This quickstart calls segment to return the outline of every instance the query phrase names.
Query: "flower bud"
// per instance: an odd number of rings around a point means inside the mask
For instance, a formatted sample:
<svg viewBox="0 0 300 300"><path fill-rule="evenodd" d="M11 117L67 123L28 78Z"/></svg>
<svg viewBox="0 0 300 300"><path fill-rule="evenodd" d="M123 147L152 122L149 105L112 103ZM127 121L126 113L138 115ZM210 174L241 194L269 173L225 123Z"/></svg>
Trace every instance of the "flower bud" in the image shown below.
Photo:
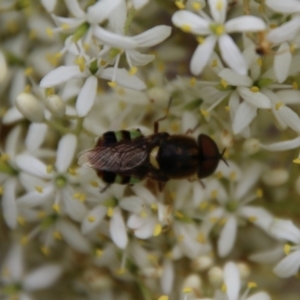
<svg viewBox="0 0 300 300"><path fill-rule="evenodd" d="M256 153L260 150L260 145L259 140L258 140L254 138L249 138L251 139L246 140L243 145L243 149L247 155L252 155Z"/></svg>
<svg viewBox="0 0 300 300"><path fill-rule="evenodd" d="M38 123L43 122L44 118L44 113L43 104L34 96L30 94L26 93L20 93L17 97L15 104L20 113L27 119L31 121L31 122Z"/></svg>
<svg viewBox="0 0 300 300"><path fill-rule="evenodd" d="M202 283L200 277L196 274L191 274L184 280L183 285L183 289L186 288L190 288L197 294L201 294L201 287Z"/></svg>
<svg viewBox="0 0 300 300"><path fill-rule="evenodd" d="M206 270L210 267L211 267L214 261L212 257L208 255L202 255L193 260L192 265L194 270L197 271L202 271Z"/></svg>
<svg viewBox="0 0 300 300"><path fill-rule="evenodd" d="M210 269L208 273L209 282L215 287L220 287L222 285L223 281L223 270L219 267L214 267Z"/></svg>
<svg viewBox="0 0 300 300"><path fill-rule="evenodd" d="M271 186L279 186L285 184L289 177L289 174L287 170L283 169L272 169L274 170L269 170L263 174L262 179L265 184Z"/></svg>
<svg viewBox="0 0 300 300"><path fill-rule="evenodd" d="M63 101L60 96L54 94L47 97L46 102L46 107L53 115L57 117L61 117L64 116L66 109L65 103Z"/></svg>

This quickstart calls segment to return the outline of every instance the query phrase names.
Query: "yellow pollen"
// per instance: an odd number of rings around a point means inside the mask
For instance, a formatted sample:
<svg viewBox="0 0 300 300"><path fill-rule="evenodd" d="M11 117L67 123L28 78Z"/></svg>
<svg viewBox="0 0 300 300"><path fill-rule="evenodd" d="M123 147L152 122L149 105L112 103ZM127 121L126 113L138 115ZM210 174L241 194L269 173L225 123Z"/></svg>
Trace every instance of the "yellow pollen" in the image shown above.
<svg viewBox="0 0 300 300"><path fill-rule="evenodd" d="M37 36L37 31L35 30L30 30L29 34L29 38L30 40L34 40Z"/></svg>
<svg viewBox="0 0 300 300"><path fill-rule="evenodd" d="M216 190L212 190L211 193L211 198L214 199L217 197L218 193L218 191Z"/></svg>
<svg viewBox="0 0 300 300"><path fill-rule="evenodd" d="M158 209L158 207L156 203L152 203L151 206L151 208L153 211L157 211Z"/></svg>
<svg viewBox="0 0 300 300"><path fill-rule="evenodd" d="M201 203L200 204L199 206L200 210L204 210L208 208L208 203L209 202L205 201Z"/></svg>
<svg viewBox="0 0 300 300"><path fill-rule="evenodd" d="M57 240L62 240L62 236L60 232L58 231L54 231L53 233L53 237Z"/></svg>
<svg viewBox="0 0 300 300"><path fill-rule="evenodd" d="M211 67L214 68L218 66L218 60L217 59L213 59L211 62Z"/></svg>
<svg viewBox="0 0 300 300"><path fill-rule="evenodd" d="M227 288L224 282L221 287L222 292L225 293L227 292Z"/></svg>
<svg viewBox="0 0 300 300"><path fill-rule="evenodd" d="M250 91L255 92L253 93L259 92L259 88L256 86L252 86L250 89Z"/></svg>
<svg viewBox="0 0 300 300"><path fill-rule="evenodd" d="M294 43L290 44L290 51L292 54L295 53L296 49L296 47Z"/></svg>
<svg viewBox="0 0 300 300"><path fill-rule="evenodd" d="M60 213L60 206L58 204L54 204L52 207L54 211L58 214Z"/></svg>
<svg viewBox="0 0 300 300"><path fill-rule="evenodd" d="M178 9L184 9L185 7L184 3L181 1L175 1L175 5L176 5Z"/></svg>
<svg viewBox="0 0 300 300"><path fill-rule="evenodd" d="M95 216L91 215L92 216L88 216L87 220L91 223L95 222Z"/></svg>
<svg viewBox="0 0 300 300"><path fill-rule="evenodd" d="M196 83L196 78L194 77L193 76L190 80L190 86L193 87L194 87L194 86Z"/></svg>
<svg viewBox="0 0 300 300"><path fill-rule="evenodd" d="M96 249L95 253L97 257L101 257L103 254L103 250L99 248L97 249Z"/></svg>
<svg viewBox="0 0 300 300"><path fill-rule="evenodd" d="M48 27L46 29L46 33L48 37L52 38L54 35L52 28Z"/></svg>
<svg viewBox="0 0 300 300"><path fill-rule="evenodd" d="M61 25L61 29L64 30L68 30L70 28L68 24L64 23L62 24Z"/></svg>
<svg viewBox="0 0 300 300"><path fill-rule="evenodd" d="M81 72L83 72L85 68L85 64L86 62L84 57L82 56L78 56L75 60L75 64L76 64L78 65Z"/></svg>
<svg viewBox="0 0 300 300"><path fill-rule="evenodd" d="M117 83L115 81L111 81L107 83L109 86L113 88L117 86Z"/></svg>
<svg viewBox="0 0 300 300"><path fill-rule="evenodd" d="M30 93L31 91L31 87L28 83L28 85L26 85L24 89L24 93Z"/></svg>
<svg viewBox="0 0 300 300"><path fill-rule="evenodd" d="M294 90L298 90L299 88L298 84L295 80L292 85L292 87Z"/></svg>
<svg viewBox="0 0 300 300"><path fill-rule="evenodd" d="M257 217L255 216L249 216L248 219L249 222L254 223L256 220L257 222Z"/></svg>
<svg viewBox="0 0 300 300"><path fill-rule="evenodd" d="M37 212L37 215L39 219L41 219L45 218L46 214L45 211L41 210Z"/></svg>
<svg viewBox="0 0 300 300"><path fill-rule="evenodd" d="M76 169L72 168L69 168L68 171L69 174L75 176L77 175Z"/></svg>
<svg viewBox="0 0 300 300"><path fill-rule="evenodd" d="M137 67L133 66L135 67L131 67L131 69L129 71L129 75L133 75L136 74L137 70L138 70Z"/></svg>
<svg viewBox="0 0 300 300"><path fill-rule="evenodd" d="M121 275L125 274L126 271L125 268L120 268L114 272L118 275Z"/></svg>
<svg viewBox="0 0 300 300"><path fill-rule="evenodd" d="M153 236L157 236L161 234L162 230L162 228L161 224L157 223L155 226L154 230L153 231Z"/></svg>
<svg viewBox="0 0 300 300"><path fill-rule="evenodd" d="M107 212L107 216L111 218L113 216L114 212L114 211L113 207L108 207Z"/></svg>
<svg viewBox="0 0 300 300"><path fill-rule="evenodd" d="M39 193L43 193L43 187L39 186L35 186L35 190Z"/></svg>
<svg viewBox="0 0 300 300"><path fill-rule="evenodd" d="M26 245L27 244L29 240L27 236L23 236L21 239L20 243L22 244L20 245Z"/></svg>
<svg viewBox="0 0 300 300"><path fill-rule="evenodd" d="M200 109L200 113L205 117L208 117L210 115L208 111L203 109Z"/></svg>
<svg viewBox="0 0 300 300"><path fill-rule="evenodd" d="M2 195L3 194L4 190L3 186L0 186L0 195Z"/></svg>
<svg viewBox="0 0 300 300"><path fill-rule="evenodd" d="M221 84L223 88L227 88L228 84L227 81L222 78L220 81Z"/></svg>
<svg viewBox="0 0 300 300"><path fill-rule="evenodd" d="M169 300L169 297L167 295L163 295L159 297L158 300Z"/></svg>
<svg viewBox="0 0 300 300"><path fill-rule="evenodd" d="M24 74L27 76L29 76L33 74L33 68L31 67L29 67L25 69Z"/></svg>
<svg viewBox="0 0 300 300"><path fill-rule="evenodd" d="M48 174L50 174L53 170L53 166L52 165L48 165L46 168L47 175Z"/></svg>
<svg viewBox="0 0 300 300"><path fill-rule="evenodd" d="M247 286L248 286L249 289L254 288L258 287L256 286L258 285L254 282L248 282Z"/></svg>
<svg viewBox="0 0 300 300"><path fill-rule="evenodd" d="M225 30L224 31L224 26L222 25L218 25L215 30L215 34L219 36L223 34Z"/></svg>
<svg viewBox="0 0 300 300"><path fill-rule="evenodd" d="M181 30L188 33L191 32L191 28L192 29L190 25L189 24L185 24L181 26Z"/></svg>
<svg viewBox="0 0 300 300"><path fill-rule="evenodd" d="M57 59L61 58L62 57L62 53L60 52L58 52L54 54Z"/></svg>
<svg viewBox="0 0 300 300"><path fill-rule="evenodd" d="M46 256L49 256L50 252L50 249L46 246L45 246L41 247L41 249L42 253Z"/></svg>
<svg viewBox="0 0 300 300"><path fill-rule="evenodd" d="M90 50L90 45L88 43L84 43L83 46L83 47L86 52Z"/></svg>
<svg viewBox="0 0 300 300"><path fill-rule="evenodd" d="M269 26L272 30L273 29L277 28L277 24L273 23L270 23Z"/></svg>
<svg viewBox="0 0 300 300"><path fill-rule="evenodd" d="M225 106L225 111L230 112L230 107L229 106Z"/></svg>
<svg viewBox="0 0 300 300"><path fill-rule="evenodd" d="M187 287L183 288L182 292L183 290L183 293L187 294L191 293L193 289L190 287Z"/></svg>
<svg viewBox="0 0 300 300"><path fill-rule="evenodd" d="M262 64L262 59L260 56L256 61L256 62L261 68Z"/></svg>
<svg viewBox="0 0 300 300"><path fill-rule="evenodd" d="M299 157L295 159L294 158L293 163L300 164L300 158Z"/></svg>
<svg viewBox="0 0 300 300"><path fill-rule="evenodd" d="M183 235L179 235L177 238L178 243L180 243L184 240L184 236Z"/></svg>
<svg viewBox="0 0 300 300"><path fill-rule="evenodd" d="M237 175L236 172L231 172L229 176L230 180L234 181L235 180Z"/></svg>
<svg viewBox="0 0 300 300"><path fill-rule="evenodd" d="M205 237L203 233L200 233L197 237L197 241L202 244L205 244L206 242L206 241Z"/></svg>
<svg viewBox="0 0 300 300"><path fill-rule="evenodd" d="M96 181L92 181L91 180L90 185L96 188L100 187L99 186L99 183Z"/></svg>
<svg viewBox="0 0 300 300"><path fill-rule="evenodd" d="M183 215L180 211L176 211L175 214L176 217L180 219L183 219L184 216Z"/></svg>
<svg viewBox="0 0 300 300"><path fill-rule="evenodd" d="M223 4L221 0L219 0L216 4L216 9L220 11L223 9Z"/></svg>
<svg viewBox="0 0 300 300"><path fill-rule="evenodd" d="M147 218L148 215L147 214L143 209L140 213L140 216L143 218Z"/></svg>
<svg viewBox="0 0 300 300"><path fill-rule="evenodd" d="M104 60L101 60L100 62L100 66L104 66L108 63Z"/></svg>
<svg viewBox="0 0 300 300"><path fill-rule="evenodd" d="M153 254L148 254L147 257L147 259L151 262L155 264L156 262L157 264L157 256Z"/></svg>
<svg viewBox="0 0 300 300"><path fill-rule="evenodd" d="M25 219L21 216L20 215L17 219L18 223L22 226L24 226L26 222L25 223Z"/></svg>
<svg viewBox="0 0 300 300"><path fill-rule="evenodd" d="M59 58L56 58L58 57L54 54L55 55L51 54L46 54L46 56L45 57L48 62L54 66L57 66L59 62Z"/></svg>
<svg viewBox="0 0 300 300"><path fill-rule="evenodd" d="M205 42L205 38L201 36L198 36L196 39L199 44L203 44Z"/></svg>
<svg viewBox="0 0 300 300"><path fill-rule="evenodd" d="M257 189L256 191L256 195L258 198L262 198L263 196L263 190L261 189Z"/></svg>
<svg viewBox="0 0 300 300"><path fill-rule="evenodd" d="M196 2L193 2L192 4L192 8L196 11L200 10L201 8L201 4Z"/></svg>
<svg viewBox="0 0 300 300"><path fill-rule="evenodd" d="M284 252L286 255L290 254L291 250L291 245L287 244L285 244L284 247Z"/></svg>
<svg viewBox="0 0 300 300"><path fill-rule="evenodd" d="M279 110L283 105L284 107L284 103L282 102L278 102L278 104L277 102L275 106L276 110Z"/></svg>

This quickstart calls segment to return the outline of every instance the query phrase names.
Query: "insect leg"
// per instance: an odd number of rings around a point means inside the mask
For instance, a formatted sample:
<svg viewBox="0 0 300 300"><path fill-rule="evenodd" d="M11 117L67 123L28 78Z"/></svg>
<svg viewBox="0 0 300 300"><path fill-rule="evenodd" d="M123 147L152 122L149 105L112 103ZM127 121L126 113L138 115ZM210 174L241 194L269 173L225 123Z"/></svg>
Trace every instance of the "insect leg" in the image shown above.
<svg viewBox="0 0 300 300"><path fill-rule="evenodd" d="M103 187L100 191L100 193L103 193L110 187L111 183L109 183L105 185L104 188Z"/></svg>
<svg viewBox="0 0 300 300"><path fill-rule="evenodd" d="M189 134L193 134L195 131L200 125L200 123L196 124L196 125L193 129L189 128L186 132L185 134L188 135Z"/></svg>
<svg viewBox="0 0 300 300"><path fill-rule="evenodd" d="M173 100L173 99L174 98L170 97L167 108L165 116L164 116L160 118L154 122L154 133L158 133L159 129L159 122L162 121L167 118L171 104Z"/></svg>

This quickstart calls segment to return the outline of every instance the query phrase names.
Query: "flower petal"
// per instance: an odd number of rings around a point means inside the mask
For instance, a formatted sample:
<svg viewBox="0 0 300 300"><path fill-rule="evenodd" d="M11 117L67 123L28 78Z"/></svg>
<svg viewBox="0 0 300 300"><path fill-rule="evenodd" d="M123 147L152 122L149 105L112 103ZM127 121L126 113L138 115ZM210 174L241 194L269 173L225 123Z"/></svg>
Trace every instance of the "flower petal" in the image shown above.
<svg viewBox="0 0 300 300"><path fill-rule="evenodd" d="M224 282L226 286L226 293L227 295L229 300L236 300L239 298L239 294L241 285L240 274L239 276L239 271L235 263L231 262L227 262L224 268Z"/></svg>
<svg viewBox="0 0 300 300"><path fill-rule="evenodd" d="M191 72L195 75L199 75L207 64L208 63L211 56L216 43L217 38L216 37L211 35L207 37L203 43L197 47L192 57L190 64L190 68Z"/></svg>
<svg viewBox="0 0 300 300"><path fill-rule="evenodd" d="M102 205L98 205L90 211L83 221L82 223L81 230L83 234L85 234L94 229L98 226L105 216L106 214L107 208Z"/></svg>
<svg viewBox="0 0 300 300"><path fill-rule="evenodd" d="M237 226L237 221L235 217L230 215L227 219L225 224L220 234L220 236L218 240L218 253L220 257L224 257L229 254L232 248L236 238Z"/></svg>
<svg viewBox="0 0 300 300"><path fill-rule="evenodd" d="M267 109L271 108L271 103L268 97L262 93L260 92L252 92L249 88L243 87L238 87L238 91L241 97L251 105L255 106L255 107L263 109Z"/></svg>
<svg viewBox="0 0 300 300"><path fill-rule="evenodd" d="M81 18L85 17L85 13L81 8L77 0L65 0L65 3L70 13L77 18Z"/></svg>
<svg viewBox="0 0 300 300"><path fill-rule="evenodd" d="M274 71L277 81L280 83L284 82L288 75L289 70L292 59L292 55L290 51L290 47L288 43L282 43L279 48L275 56L274 57Z"/></svg>
<svg viewBox="0 0 300 300"><path fill-rule="evenodd" d="M126 233L126 228L121 211L119 208L115 208L114 211L113 215L110 222L110 231L111 237L113 241L119 248L124 249L126 248L128 242L127 231Z"/></svg>
<svg viewBox="0 0 300 300"><path fill-rule="evenodd" d="M228 6L227 0L209 0L208 2L210 9L210 11L216 23L218 23L222 24L225 22L227 10L227 4Z"/></svg>
<svg viewBox="0 0 300 300"><path fill-rule="evenodd" d="M2 272L5 269L9 270L9 274L11 279L15 282L20 282L22 279L24 266L23 265L23 258L24 260L23 253L23 249L20 244L19 242L14 242L12 246L10 248L3 262L2 268Z"/></svg>
<svg viewBox="0 0 300 300"><path fill-rule="evenodd" d="M97 92L97 88L98 82L97 77L93 76L89 76L91 77L88 77L83 86L77 98L76 105L76 109L79 117L83 117L87 115L91 109L94 104Z"/></svg>
<svg viewBox="0 0 300 300"><path fill-rule="evenodd" d="M26 138L25 143L26 147L29 151L33 151L38 149L44 141L47 129L48 128L47 125L42 123L42 124L33 123L31 124L30 124L28 132Z"/></svg>
<svg viewBox="0 0 300 300"><path fill-rule="evenodd" d="M61 173L65 173L70 166L72 161L73 160L77 145L77 139L75 135L71 134L65 134L60 140L58 145L57 154L55 165L57 172Z"/></svg>
<svg viewBox="0 0 300 300"><path fill-rule="evenodd" d="M225 80L229 85L238 86L251 86L252 84L252 80L249 76L243 75L240 74L228 68L223 68L218 74L218 76Z"/></svg>
<svg viewBox="0 0 300 300"><path fill-rule="evenodd" d="M233 122L232 126L234 134L238 134L242 132L246 127L250 125L250 124L256 116L257 114L257 108L254 106L244 101L238 106Z"/></svg>
<svg viewBox="0 0 300 300"><path fill-rule="evenodd" d="M17 225L17 215L16 194L16 180L14 179L8 179L5 183L3 189L4 189L2 197L2 214L5 221L5 222L10 229L15 229Z"/></svg>
<svg viewBox="0 0 300 300"><path fill-rule="evenodd" d="M252 295L249 297L247 297L247 300L271 300L271 297L265 292L259 292L257 293L256 293Z"/></svg>
<svg viewBox="0 0 300 300"><path fill-rule="evenodd" d="M275 237L280 240L287 241L291 242L295 244L300 244L300 232L299 228L294 225L292 221L288 220L275 219L270 226L269 230L271 234Z"/></svg>
<svg viewBox="0 0 300 300"><path fill-rule="evenodd" d="M44 77L43 78L40 83L40 86L44 88L52 87L56 85L60 84L74 78L78 78L85 77L86 75L80 71L79 67L77 66L60 66L49 73Z"/></svg>
<svg viewBox="0 0 300 300"><path fill-rule="evenodd" d="M284 2L280 0L266 0L265 4L271 9L280 13L284 13L289 14L294 13L298 11L300 11L300 5L299 1L295 0L285 0Z"/></svg>
<svg viewBox="0 0 300 300"><path fill-rule="evenodd" d="M225 34L219 38L219 45L221 52L221 56L228 66L238 73L242 75L246 75L248 67L246 62L242 54L239 49L236 45L233 40L229 35Z"/></svg>
<svg viewBox="0 0 300 300"><path fill-rule="evenodd" d="M290 277L298 273L300 265L300 252L299 250L290 254L278 263L273 270L278 277L285 278Z"/></svg>
<svg viewBox="0 0 300 300"><path fill-rule="evenodd" d="M230 33L235 32L245 32L262 31L266 29L266 25L264 21L261 19L257 17L253 16L241 16L232 19L226 22L225 26L226 32Z"/></svg>
<svg viewBox="0 0 300 300"><path fill-rule="evenodd" d="M260 146L265 149L271 151L283 151L298 148L296 147L300 147L300 137L297 137L297 138L290 140L289 140L282 142L275 143L267 145L265 145L261 144Z"/></svg>
<svg viewBox="0 0 300 300"><path fill-rule="evenodd" d="M201 35L205 35L210 33L209 25L209 21L205 19L200 17L196 14L186 10L181 10L176 12L175 12L172 17L172 21L174 25L185 30L185 27L187 27L189 31L195 34Z"/></svg>

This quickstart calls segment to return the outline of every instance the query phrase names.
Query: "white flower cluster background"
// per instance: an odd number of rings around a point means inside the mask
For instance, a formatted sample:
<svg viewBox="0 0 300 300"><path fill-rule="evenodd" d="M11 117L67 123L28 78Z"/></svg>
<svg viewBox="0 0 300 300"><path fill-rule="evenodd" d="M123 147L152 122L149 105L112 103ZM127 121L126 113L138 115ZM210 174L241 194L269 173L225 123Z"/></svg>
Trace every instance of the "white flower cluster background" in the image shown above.
<svg viewBox="0 0 300 300"><path fill-rule="evenodd" d="M39 299L46 300L54 299L81 300L87 299L122 300L140 299L151 300L299 300L300 236L300 116L300 0L2 0L0 4L0 231L0 299L19 300ZM146 136L154 133L154 122L165 115L170 98L172 102L166 119L159 123L159 131L171 134L185 134L196 139L201 132L215 139L229 166L221 160L215 173L202 181L170 180L161 192L155 180L146 179L133 185L113 184L102 192L106 185L93 169L78 164L78 153L93 148L98 138L108 131L139 129Z"/></svg>

